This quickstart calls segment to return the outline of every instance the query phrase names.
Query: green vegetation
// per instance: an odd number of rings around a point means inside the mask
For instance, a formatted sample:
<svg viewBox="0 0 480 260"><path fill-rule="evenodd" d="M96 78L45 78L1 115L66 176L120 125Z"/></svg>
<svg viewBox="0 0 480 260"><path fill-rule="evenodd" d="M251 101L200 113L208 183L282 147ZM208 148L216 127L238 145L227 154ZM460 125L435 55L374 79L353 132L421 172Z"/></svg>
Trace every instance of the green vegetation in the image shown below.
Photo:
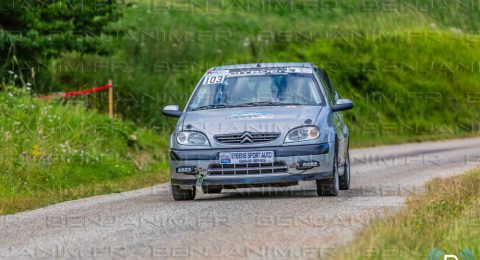
<svg viewBox="0 0 480 260"><path fill-rule="evenodd" d="M263 62L308 61L326 69L343 96L355 100L355 110L344 113L350 127L353 147L477 135L480 131L480 69L478 48L480 23L479 7L464 1L405 0L386 3L371 1L300 1L284 0L272 1L204 0L182 1L153 0L127 1L20 1L13 9L11 0L0 4L0 81L32 88L33 94L80 89L103 85L110 79L114 81L116 113L120 119L111 120L93 111L85 111L85 106L104 112L107 103L89 99L79 106L72 100L49 103L34 100L20 90L9 87L0 92L0 151L4 158L0 172L0 214L32 208L69 199L154 184L165 180L165 147L176 120L162 117L161 108L167 104L185 104L196 83L208 68L224 64ZM10 69L19 76L8 75ZM138 142L130 140L134 134Z"/></svg>
<svg viewBox="0 0 480 260"><path fill-rule="evenodd" d="M441 179L436 179L428 184L426 193L410 197L405 208L393 216L385 220L377 220L360 233L351 245L341 249L335 259L426 259L432 248L437 248L447 254L454 254L460 257L460 252L467 248L476 256L480 255L480 238L477 231L480 226L480 192L479 188L480 182L480 170L476 169L464 175Z"/></svg>
<svg viewBox="0 0 480 260"><path fill-rule="evenodd" d="M263 1L264 5L246 1L210 1L208 6L197 1L174 4L170 1L146 1L125 8L123 18L111 27L127 32L117 39L119 44L123 46L117 54L110 57L69 53L51 64L54 88L60 90L66 86L87 86L100 84L113 77L119 98L117 107L120 113L138 123L168 132L173 128L175 120L166 120L161 114L161 107L171 103L185 104L197 81L208 68L222 64L282 61L310 61L326 69L343 95L354 100L357 108L345 114L351 128L353 146L360 146L474 135L479 134L479 104L480 54L477 47L479 36L468 32L478 29L480 24L476 9L452 3L448 11L443 2L431 7L428 1L404 1L393 6L403 11L396 13L386 10L387 6L363 6L353 1L343 1L337 5L320 6L293 1Z"/></svg>
<svg viewBox="0 0 480 260"><path fill-rule="evenodd" d="M437 36L435 40L423 38L409 38L408 32L398 32L395 38L378 39L357 41L353 43L340 41L318 44L299 50L288 48L275 56L286 57L293 54L301 59L313 61L321 65L326 60L326 69L331 72L333 78L342 94L355 100L356 108L351 112L344 113L347 117L352 134L354 145L366 145L378 143L389 143L474 134L480 131L477 123L480 119L479 109L480 105L479 92L480 68L475 65L480 56L476 44L460 39L449 33ZM354 52L357 56L357 61L352 61L349 57ZM472 73L472 66L476 66L475 70L479 70ZM327 62L335 61L333 65Z"/></svg>
<svg viewBox="0 0 480 260"><path fill-rule="evenodd" d="M0 215L38 207L62 201L101 194L122 191L162 183L168 179L166 158L166 137L156 135L151 131L135 127L132 123L126 122L86 110L80 105L63 105L55 101L49 102L32 99L24 89L4 86L0 90L0 152L1 156L0 181Z"/></svg>
<svg viewBox="0 0 480 260"><path fill-rule="evenodd" d="M49 1L23 0L25 1L0 1L0 78L6 77L8 69L20 75L17 81L24 85L28 82L32 83L36 90L42 92L50 91L50 76L47 70L41 69L53 58L57 58L66 52L77 51L84 53L93 53L101 55L109 54L113 49L111 38L111 32L108 26L109 22L116 21L121 17L121 10L116 8L115 1L84 0L80 1L61 0Z"/></svg>

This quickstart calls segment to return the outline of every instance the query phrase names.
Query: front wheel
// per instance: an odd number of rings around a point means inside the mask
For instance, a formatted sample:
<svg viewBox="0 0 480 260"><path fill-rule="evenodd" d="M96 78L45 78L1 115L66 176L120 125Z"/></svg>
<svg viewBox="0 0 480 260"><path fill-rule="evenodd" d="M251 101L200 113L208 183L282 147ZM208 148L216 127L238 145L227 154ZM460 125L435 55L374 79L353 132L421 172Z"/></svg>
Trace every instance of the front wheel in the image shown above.
<svg viewBox="0 0 480 260"><path fill-rule="evenodd" d="M351 180L350 171L350 166L349 151L347 151L347 154L344 165L344 175L340 177L340 190L349 190L350 186L350 178Z"/></svg>
<svg viewBox="0 0 480 260"><path fill-rule="evenodd" d="M181 189L180 186L176 185L171 185L172 190L172 194L175 201L193 200L195 199L196 191L196 187L192 185L192 189Z"/></svg>
<svg viewBox="0 0 480 260"><path fill-rule="evenodd" d="M335 153L332 172L333 170L333 175L331 178L319 180L316 181L317 191L318 196L338 196L340 187L339 186L339 179L338 166L337 153Z"/></svg>

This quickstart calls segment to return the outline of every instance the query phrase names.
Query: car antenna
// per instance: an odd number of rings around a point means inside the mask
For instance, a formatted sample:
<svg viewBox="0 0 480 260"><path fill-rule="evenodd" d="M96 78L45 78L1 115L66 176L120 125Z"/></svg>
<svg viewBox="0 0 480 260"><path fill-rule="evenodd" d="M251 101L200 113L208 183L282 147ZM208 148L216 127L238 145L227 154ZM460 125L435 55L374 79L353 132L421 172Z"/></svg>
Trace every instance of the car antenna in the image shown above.
<svg viewBox="0 0 480 260"><path fill-rule="evenodd" d="M261 43L259 48L257 60L257 68L261 68L261 62L263 59L263 43Z"/></svg>

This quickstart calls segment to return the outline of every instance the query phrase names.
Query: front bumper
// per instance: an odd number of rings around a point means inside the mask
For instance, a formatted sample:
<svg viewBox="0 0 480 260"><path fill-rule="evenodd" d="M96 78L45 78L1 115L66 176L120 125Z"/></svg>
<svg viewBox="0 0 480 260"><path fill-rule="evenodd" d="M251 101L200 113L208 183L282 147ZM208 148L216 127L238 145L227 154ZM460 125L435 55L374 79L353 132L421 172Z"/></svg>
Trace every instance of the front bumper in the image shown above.
<svg viewBox="0 0 480 260"><path fill-rule="evenodd" d="M171 184L176 185L194 186L196 182L196 177L190 174L178 173L176 171L177 167L191 166L195 166L205 177L202 185L209 186L237 187L263 185L288 184L294 184L300 181L305 181L329 178L332 174L332 170L334 154L334 143L323 143L325 144L305 145L296 145L276 147L257 147L243 148L221 149L195 150L170 150L170 158ZM219 152L230 152L267 151L275 151L275 162L285 165L288 169L284 172L244 174L226 174L224 175L214 174L209 170L212 166L220 164L218 156ZM296 164L302 161L318 161L320 166L305 170L301 170L297 169Z"/></svg>

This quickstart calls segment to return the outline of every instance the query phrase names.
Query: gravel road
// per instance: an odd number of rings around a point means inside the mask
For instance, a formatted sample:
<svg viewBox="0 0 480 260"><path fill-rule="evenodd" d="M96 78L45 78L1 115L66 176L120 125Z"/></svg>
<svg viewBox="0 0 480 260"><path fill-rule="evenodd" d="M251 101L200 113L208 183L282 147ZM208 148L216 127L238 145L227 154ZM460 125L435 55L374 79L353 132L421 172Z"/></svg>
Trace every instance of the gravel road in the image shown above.
<svg viewBox="0 0 480 260"><path fill-rule="evenodd" d="M156 258L160 259L189 257L197 259L216 258L317 258L331 255L335 247L350 242L355 233L373 218L386 215L402 207L405 197L412 193L422 191L424 183L433 178L458 174L480 165L480 138L432 142L351 150L352 172L352 190L341 192L339 197L317 197L312 182L289 188L245 189L225 192L219 195L199 195L195 201L185 202L174 202L169 192L169 186L165 184L134 191L67 202L36 210L0 217L0 258L98 258L133 259Z"/></svg>

